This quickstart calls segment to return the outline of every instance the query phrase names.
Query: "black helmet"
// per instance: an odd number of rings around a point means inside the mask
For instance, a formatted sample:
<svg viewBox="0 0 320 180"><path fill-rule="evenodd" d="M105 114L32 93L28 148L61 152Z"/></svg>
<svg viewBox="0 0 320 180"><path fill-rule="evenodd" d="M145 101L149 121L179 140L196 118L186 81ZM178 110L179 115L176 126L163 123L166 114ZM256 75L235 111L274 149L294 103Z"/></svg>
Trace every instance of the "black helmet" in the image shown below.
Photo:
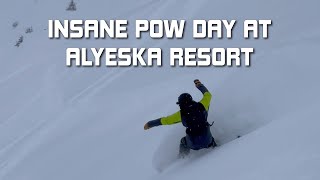
<svg viewBox="0 0 320 180"><path fill-rule="evenodd" d="M178 101L177 104L181 105L185 105L189 104L193 101L192 96L188 93L183 93L178 97Z"/></svg>

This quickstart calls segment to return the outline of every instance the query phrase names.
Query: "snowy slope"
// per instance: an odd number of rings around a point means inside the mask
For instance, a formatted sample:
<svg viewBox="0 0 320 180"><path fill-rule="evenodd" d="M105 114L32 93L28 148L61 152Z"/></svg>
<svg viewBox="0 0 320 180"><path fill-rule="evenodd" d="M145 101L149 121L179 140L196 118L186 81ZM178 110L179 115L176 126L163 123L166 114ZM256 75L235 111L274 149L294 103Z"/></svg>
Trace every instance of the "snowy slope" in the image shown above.
<svg viewBox="0 0 320 180"><path fill-rule="evenodd" d="M320 17L318 9L320 4L317 0L302 1L212 1L208 0L188 1L130 1L126 0L110 1L78 1L78 11L72 13L64 11L68 3L45 0L27 0L22 2L14 0L1 2L0 11L1 32L0 37L0 126L0 180L30 179L34 180L95 179L190 179L207 177L221 179L319 179L320 174L317 169L320 165L320 146L316 138L320 136L318 118L320 84L318 79L319 73L320 26L316 23ZM47 36L47 19L127 19L131 22L137 19L185 19L189 21L196 19L236 19L240 22L245 19L273 19L273 25L270 29L270 37L266 40L243 40L240 28L233 33L238 34L231 40L195 40L191 38L191 32L187 31L183 40L152 40L146 36L140 40L132 38L125 40L49 40ZM66 47L161 47L165 53L171 47L252 47L256 49L250 68L171 68L166 65L161 68L66 68L65 63L65 56L64 52ZM179 125L167 126L143 131L143 126L146 121L170 114L177 110L175 103L178 95L183 92L190 92L196 100L201 98L201 93L192 86L194 78L199 78L214 93L208 120L214 121L213 134L222 146L208 153L177 162L161 173L157 172L151 163L154 159L166 158L176 152L163 152L167 148L175 149L184 133L184 129ZM13 46L21 34L26 38L19 48ZM24 30L32 25L34 33L25 35ZM20 22L16 28L11 27L15 21ZM242 138L234 140L237 135L242 135Z"/></svg>
<svg viewBox="0 0 320 180"><path fill-rule="evenodd" d="M219 147L212 152L199 157L193 158L187 161L183 161L176 164L175 168L171 169L166 174L156 175L151 179L195 179L201 177L206 177L214 179L247 179L251 180L258 179L319 179L320 175L317 173L319 165L319 146L316 142L319 134L317 126L314 126L314 114L317 113L318 106L314 106L309 109L298 113L294 113L279 119L258 130L251 133L246 136ZM307 129L309 133L300 133ZM302 123L301 119L306 119Z"/></svg>

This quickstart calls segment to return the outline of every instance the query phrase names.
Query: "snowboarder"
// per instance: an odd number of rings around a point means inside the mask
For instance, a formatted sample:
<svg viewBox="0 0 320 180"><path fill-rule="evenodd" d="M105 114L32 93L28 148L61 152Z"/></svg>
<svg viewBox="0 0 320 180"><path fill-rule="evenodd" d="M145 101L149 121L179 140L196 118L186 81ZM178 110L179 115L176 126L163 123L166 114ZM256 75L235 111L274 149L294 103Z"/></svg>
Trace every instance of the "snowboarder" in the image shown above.
<svg viewBox="0 0 320 180"><path fill-rule="evenodd" d="M209 107L212 95L204 85L197 79L194 82L196 87L203 93L203 97L200 102L194 101L191 95L187 93L184 93L179 96L177 104L179 105L180 109L179 111L169 116L156 119L148 122L144 125L144 129L146 130L156 126L163 125L169 125L181 122L186 128L186 136L181 139L180 144L179 156L183 157L189 154L190 149L197 150L205 148L214 147L217 145L211 133L210 128L211 125L208 123L207 119Z"/></svg>

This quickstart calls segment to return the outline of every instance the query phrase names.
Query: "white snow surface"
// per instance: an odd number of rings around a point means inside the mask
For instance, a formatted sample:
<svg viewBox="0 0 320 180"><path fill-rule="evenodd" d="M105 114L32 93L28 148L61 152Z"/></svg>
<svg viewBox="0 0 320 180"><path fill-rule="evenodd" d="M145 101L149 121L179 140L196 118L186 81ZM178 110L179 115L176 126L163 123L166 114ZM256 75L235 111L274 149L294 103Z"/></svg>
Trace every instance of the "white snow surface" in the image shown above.
<svg viewBox="0 0 320 180"><path fill-rule="evenodd" d="M0 180L43 180L162 179L168 179L270 180L320 180L320 146L319 142L320 132L319 111L320 99L319 62L320 40L320 2L316 0L299 1L295 0L268 1L256 0L231 1L203 0L192 1L162 0L119 0L115 1L103 0L86 1L76 0L78 10L74 12L66 11L67 1L31 0L2 0L0 8L1 15L0 52ZM65 67L65 49L69 47L161 47L166 56L170 47L254 47L256 52L252 56L251 67L239 67L174 68L168 66L169 60L164 59L164 67L134 68L113 68L103 67L87 68ZM175 156L181 138L184 134L184 129L181 124L159 127L144 131L143 126L147 121L168 115L178 110L175 103L179 93L190 92L196 100L200 100L202 95L194 86L193 81L196 77L200 79L213 94L209 115L209 121L216 121L211 131L221 146L213 150L192 152L189 158L176 160L159 173L155 165L160 160ZM129 19L129 38L125 40L108 39L56 40L49 39L47 28L49 19ZM135 19L187 19L186 31L183 40L153 40L145 34L141 40L134 39L134 23ZM238 24L235 30L233 39L216 39L196 40L192 38L192 23L193 19L236 19ZM246 19L271 19L274 23L269 29L269 39L245 40L242 36L242 21ZM18 49L14 45L20 35L24 35L24 41ZM32 26L34 32L25 35L25 29ZM18 22L18 27L12 28L13 22Z"/></svg>

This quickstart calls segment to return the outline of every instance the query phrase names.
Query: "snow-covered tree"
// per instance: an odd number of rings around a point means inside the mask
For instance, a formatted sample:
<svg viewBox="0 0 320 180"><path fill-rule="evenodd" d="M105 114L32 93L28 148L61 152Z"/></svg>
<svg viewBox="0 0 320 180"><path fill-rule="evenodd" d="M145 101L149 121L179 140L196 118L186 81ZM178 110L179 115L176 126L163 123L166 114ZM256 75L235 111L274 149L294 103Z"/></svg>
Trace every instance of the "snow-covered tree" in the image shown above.
<svg viewBox="0 0 320 180"><path fill-rule="evenodd" d="M20 36L18 40L16 42L15 46L17 47L21 46L20 45L23 41L23 36Z"/></svg>
<svg viewBox="0 0 320 180"><path fill-rule="evenodd" d="M14 28L16 28L18 26L18 22L17 21L13 23L12 26Z"/></svg>
<svg viewBox="0 0 320 180"><path fill-rule="evenodd" d="M31 33L33 32L33 28L32 27L28 27L25 31L26 34Z"/></svg>
<svg viewBox="0 0 320 180"><path fill-rule="evenodd" d="M76 11L76 3L72 0L71 1L69 4L69 5L66 10L69 11Z"/></svg>

